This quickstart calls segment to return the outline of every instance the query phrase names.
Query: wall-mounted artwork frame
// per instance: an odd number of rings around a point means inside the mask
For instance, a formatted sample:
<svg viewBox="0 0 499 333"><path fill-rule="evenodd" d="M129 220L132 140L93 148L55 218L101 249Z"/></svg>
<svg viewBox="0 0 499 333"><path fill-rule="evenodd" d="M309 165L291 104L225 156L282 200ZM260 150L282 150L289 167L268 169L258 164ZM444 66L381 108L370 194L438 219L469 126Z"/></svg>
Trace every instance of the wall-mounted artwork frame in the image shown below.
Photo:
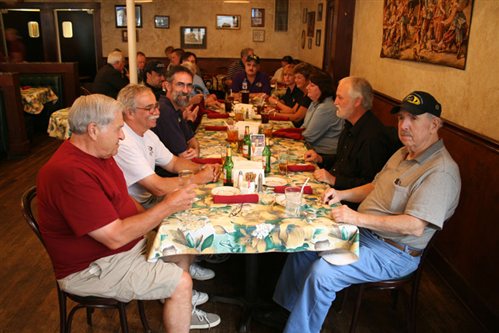
<svg viewBox="0 0 499 333"><path fill-rule="evenodd" d="M127 43L128 41L128 31L126 30L122 30L121 33L122 38L122 42ZM139 31L136 31L136 42L139 42Z"/></svg>
<svg viewBox="0 0 499 333"><path fill-rule="evenodd" d="M259 29L254 29L252 34L253 36L253 42L264 42L265 40L265 30Z"/></svg>
<svg viewBox="0 0 499 333"><path fill-rule="evenodd" d="M308 11L307 8L304 8L303 11L302 23L306 24L307 22L307 15Z"/></svg>
<svg viewBox="0 0 499 333"><path fill-rule="evenodd" d="M170 23L169 16L157 15L155 15L154 18L154 22L155 28L164 29L169 29L170 27Z"/></svg>
<svg viewBox="0 0 499 333"><path fill-rule="evenodd" d="M265 25L265 9L261 8L252 8L251 11L251 27L264 27Z"/></svg>
<svg viewBox="0 0 499 333"><path fill-rule="evenodd" d="M235 30L240 29L241 15L229 15L217 14L216 17L216 27L217 29L230 30Z"/></svg>
<svg viewBox="0 0 499 333"><path fill-rule="evenodd" d="M323 9L323 3L319 3L318 5L317 12L317 20L318 22L322 21Z"/></svg>
<svg viewBox="0 0 499 333"><path fill-rule="evenodd" d="M115 24L116 28L126 28L127 26L126 5L115 5ZM137 29L142 27L142 6L140 5L135 5L135 9L136 25Z"/></svg>
<svg viewBox="0 0 499 333"><path fill-rule="evenodd" d="M301 39L301 48L303 49L305 48L306 38L306 34L305 30L302 30Z"/></svg>
<svg viewBox="0 0 499 333"><path fill-rule="evenodd" d="M199 26L180 26L180 32L181 48L188 49L207 49L207 28Z"/></svg>
<svg viewBox="0 0 499 333"><path fill-rule="evenodd" d="M315 20L315 12L313 11L311 11L307 13L307 37L312 37L314 36Z"/></svg>
<svg viewBox="0 0 499 333"><path fill-rule="evenodd" d="M317 29L316 31L315 38L315 45L319 47L320 47L321 43L321 29Z"/></svg>
<svg viewBox="0 0 499 333"><path fill-rule="evenodd" d="M310 36L308 39L308 49L312 49L312 39Z"/></svg>

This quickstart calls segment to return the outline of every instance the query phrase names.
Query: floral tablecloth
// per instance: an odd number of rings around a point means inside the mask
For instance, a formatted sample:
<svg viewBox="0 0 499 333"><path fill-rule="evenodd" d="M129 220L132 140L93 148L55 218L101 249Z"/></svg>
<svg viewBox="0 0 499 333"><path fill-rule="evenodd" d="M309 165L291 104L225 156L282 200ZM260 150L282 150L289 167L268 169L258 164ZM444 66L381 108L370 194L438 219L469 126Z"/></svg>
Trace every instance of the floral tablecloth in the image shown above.
<svg viewBox="0 0 499 333"><path fill-rule="evenodd" d="M71 133L70 132L68 121L68 116L69 108L65 108L52 113L50 117L47 132L49 136L64 140L69 138Z"/></svg>
<svg viewBox="0 0 499 333"><path fill-rule="evenodd" d="M35 114L41 113L44 107L44 104L49 102L56 103L58 99L58 97L53 91L50 87L30 87L21 89L22 104L26 113Z"/></svg>
<svg viewBox="0 0 499 333"><path fill-rule="evenodd" d="M290 185L301 183L310 176L309 184L315 192L311 195L304 195L305 203L302 207L302 216L298 218L290 218L285 215L285 208L275 202L276 195L270 187L260 197L260 202L256 204L213 204L211 190L218 186L223 186L221 182L200 186L197 190L197 199L189 211L177 213L165 219L159 227L156 236L148 254L148 261L154 261L163 256L182 254L247 253L316 251L332 251L338 254L338 262L353 261L357 259L359 254L359 232L357 227L345 224L339 224L328 218L331 207L321 204L320 196L328 186L314 181L311 172L299 172L281 176ZM223 125L224 120L216 119L204 119L196 135L200 143L203 157L215 157L223 154L226 134L220 131L205 131L204 125ZM273 156L292 153L299 162L305 151L304 142L273 137L271 149ZM275 128L290 127L290 122L273 122ZM277 164L275 161L272 166L272 175L278 175Z"/></svg>

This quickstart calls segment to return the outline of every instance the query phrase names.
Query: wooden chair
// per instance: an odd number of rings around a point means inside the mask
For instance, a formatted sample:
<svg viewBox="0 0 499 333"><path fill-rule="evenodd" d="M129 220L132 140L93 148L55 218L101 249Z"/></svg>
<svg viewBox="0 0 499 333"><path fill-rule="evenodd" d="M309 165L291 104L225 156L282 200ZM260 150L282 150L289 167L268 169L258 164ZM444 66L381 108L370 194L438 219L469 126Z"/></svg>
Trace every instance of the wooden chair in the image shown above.
<svg viewBox="0 0 499 333"><path fill-rule="evenodd" d="M115 299L91 296L83 297L66 292L60 289L56 280L57 291L59 303L60 323L60 333L71 332L71 325L74 314L77 310L85 308L87 313L87 321L88 325L92 326L92 314L95 308L116 308L119 312L122 333L128 333L128 326L126 314L126 307L128 303L121 302ZM45 247L44 241L40 232L33 210L33 202L36 196L36 188L34 185L23 194L21 204L24 217L30 227L44 246ZM145 314L144 305L142 301L137 301L141 321L145 332L151 332ZM68 298L77 303L70 311L68 316L66 307Z"/></svg>
<svg viewBox="0 0 499 333"><path fill-rule="evenodd" d="M407 284L411 284L411 293L408 306L407 321L407 326L408 332L412 333L415 332L417 299L420 281L427 254L434 242L439 231L437 229L427 246L422 253L419 265L415 271L408 275L398 279L373 282L368 282L360 284L354 309L349 332L351 333L355 332L357 326L363 293L367 290L390 290L392 294L392 306L395 307L398 299L398 291L403 288Z"/></svg>

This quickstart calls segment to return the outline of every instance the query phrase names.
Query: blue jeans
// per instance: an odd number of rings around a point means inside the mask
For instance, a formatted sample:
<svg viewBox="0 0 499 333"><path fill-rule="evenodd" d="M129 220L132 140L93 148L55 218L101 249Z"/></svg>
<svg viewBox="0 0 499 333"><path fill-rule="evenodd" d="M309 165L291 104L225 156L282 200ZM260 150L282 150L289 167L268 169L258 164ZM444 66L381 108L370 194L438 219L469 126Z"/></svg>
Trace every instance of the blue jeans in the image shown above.
<svg viewBox="0 0 499 333"><path fill-rule="evenodd" d="M322 258L315 252L306 252L296 253L289 256L279 278L273 298L276 302L291 312L284 331L290 333L299 332L303 333L320 332L323 323L330 307L336 296L337 292L353 284L398 278L407 275L415 270L419 266L420 257L414 257L377 238L369 230L361 229L360 234L360 255L358 261L349 265L339 266L331 264Z"/></svg>

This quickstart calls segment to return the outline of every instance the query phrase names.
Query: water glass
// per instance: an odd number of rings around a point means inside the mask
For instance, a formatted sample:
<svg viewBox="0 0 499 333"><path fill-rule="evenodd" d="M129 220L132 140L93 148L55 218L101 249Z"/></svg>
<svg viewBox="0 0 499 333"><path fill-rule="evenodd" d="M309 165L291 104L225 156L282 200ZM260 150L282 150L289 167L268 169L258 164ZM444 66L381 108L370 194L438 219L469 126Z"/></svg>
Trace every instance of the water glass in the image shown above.
<svg viewBox="0 0 499 333"><path fill-rule="evenodd" d="M180 187L186 186L192 183L193 171L189 170L182 170L178 172L179 184Z"/></svg>
<svg viewBox="0 0 499 333"><path fill-rule="evenodd" d="M302 197L301 188L299 187L289 187L285 188L285 197L286 201L285 210L286 216L291 217L298 217L300 216L300 212L302 201Z"/></svg>

